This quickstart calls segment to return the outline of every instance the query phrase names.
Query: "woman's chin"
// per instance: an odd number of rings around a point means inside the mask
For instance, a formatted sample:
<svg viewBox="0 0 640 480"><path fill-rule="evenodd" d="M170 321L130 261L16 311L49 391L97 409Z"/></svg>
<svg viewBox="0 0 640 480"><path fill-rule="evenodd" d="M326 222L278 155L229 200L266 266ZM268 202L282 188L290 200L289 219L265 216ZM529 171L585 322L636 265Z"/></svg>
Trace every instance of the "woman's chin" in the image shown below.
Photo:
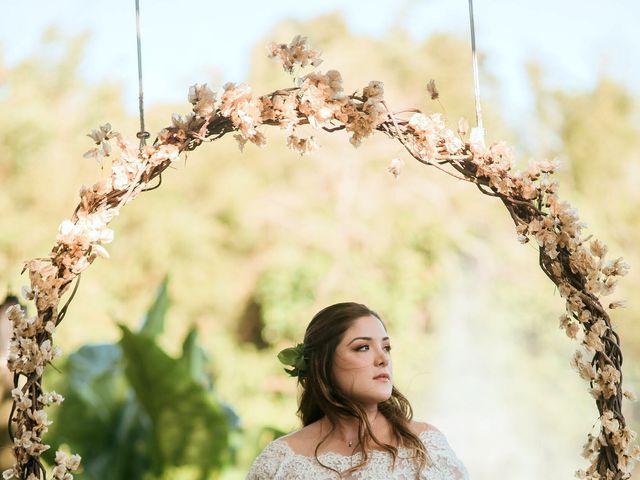
<svg viewBox="0 0 640 480"><path fill-rule="evenodd" d="M391 397L391 391L390 388L388 392L377 392L374 394L370 394L367 399L366 403L375 403L377 404L382 403L390 399Z"/></svg>

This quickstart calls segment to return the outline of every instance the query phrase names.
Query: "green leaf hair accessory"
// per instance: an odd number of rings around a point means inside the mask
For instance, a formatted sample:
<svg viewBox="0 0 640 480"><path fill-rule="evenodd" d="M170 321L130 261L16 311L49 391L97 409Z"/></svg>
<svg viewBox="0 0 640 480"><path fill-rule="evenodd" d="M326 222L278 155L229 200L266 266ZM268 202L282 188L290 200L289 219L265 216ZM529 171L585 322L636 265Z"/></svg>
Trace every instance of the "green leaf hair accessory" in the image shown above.
<svg viewBox="0 0 640 480"><path fill-rule="evenodd" d="M303 352L304 348L304 343L300 343L293 347L286 348L279 352L277 356L280 362L284 365L292 367L291 369L283 369L292 377L298 377L306 370L307 366L305 361Z"/></svg>

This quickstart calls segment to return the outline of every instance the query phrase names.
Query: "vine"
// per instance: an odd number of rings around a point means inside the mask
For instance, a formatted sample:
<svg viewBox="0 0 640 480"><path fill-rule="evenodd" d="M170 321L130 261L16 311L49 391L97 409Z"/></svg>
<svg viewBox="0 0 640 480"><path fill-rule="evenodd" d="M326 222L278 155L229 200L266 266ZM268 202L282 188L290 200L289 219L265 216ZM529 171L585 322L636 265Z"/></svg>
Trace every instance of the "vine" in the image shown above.
<svg viewBox="0 0 640 480"><path fill-rule="evenodd" d="M286 130L288 148L305 155L319 147L314 137L299 137L297 128L304 125L329 132L345 130L354 146L376 131L400 142L409 155L417 161L475 185L482 194L500 199L514 222L518 242L536 241L539 247L539 265L566 301L565 311L560 317L560 328L580 344L570 363L588 384L598 410L599 434L589 433L582 453L592 464L585 470L576 470L577 478L593 480L627 480L640 456L640 447L635 443L636 433L627 427L622 411L623 396L635 401L634 393L622 389L622 355L619 336L612 327L608 311L625 305L621 300L603 306L603 297L614 292L618 278L627 274L629 267L621 257L606 260L607 247L597 239L581 236L584 226L574 208L558 197L559 183L551 178L558 166L557 161L530 162L524 170L514 171L513 151L502 141L486 147L481 129L470 130L467 122L461 118L455 131L447 127L441 114L426 114L416 109L394 112L385 104L383 83L372 81L360 91L348 96L343 90L341 74L334 69L323 73L314 71L296 79L297 86L255 97L248 85L227 83L216 93L203 84L190 87L188 99L193 106L192 113L172 116L172 125L162 130L152 145L137 148L106 124L88 134L97 145L84 155L100 162L106 157L111 158L111 175L80 191L80 200L70 219L62 221L50 256L26 261L23 270L29 272L30 286L23 288L23 297L35 303L36 314L30 317L18 304L10 309L12 332L8 365L14 377L13 402L9 423L16 463L2 474L4 479L37 480L48 476L39 456L50 447L42 441L50 422L44 408L64 401L59 393L42 391L43 368L61 354L53 344L53 334L65 315L75 289L61 310L57 310L63 296L97 257L110 258L104 246L115 238L108 224L142 192L160 186L148 187L183 153L233 132L241 150L248 141L262 147L267 142L261 127L274 126ZM309 46L305 37L296 36L290 44L271 44L269 51L290 74L308 65L317 67L322 61L318 52ZM54 479L70 480L80 464L79 456L57 451L52 475ZM388 171L398 177L404 162L396 158L390 162ZM430 84L431 97L437 98L436 85Z"/></svg>

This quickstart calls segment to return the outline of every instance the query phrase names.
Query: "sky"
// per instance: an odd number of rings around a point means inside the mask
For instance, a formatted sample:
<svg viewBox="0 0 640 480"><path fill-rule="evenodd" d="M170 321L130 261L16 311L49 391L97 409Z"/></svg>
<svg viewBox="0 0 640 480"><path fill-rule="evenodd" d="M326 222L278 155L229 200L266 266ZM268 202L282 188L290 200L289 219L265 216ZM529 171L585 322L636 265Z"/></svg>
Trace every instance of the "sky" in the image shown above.
<svg viewBox="0 0 640 480"><path fill-rule="evenodd" d="M391 27L401 26L418 40L437 32L450 32L469 38L469 0L321 0L220 1L208 0L140 0L145 103L184 101L188 86L208 80L215 73L226 81L243 81L247 74L250 49L259 42L290 40L268 38L273 26L286 18L305 19L339 10L355 33L380 36ZM606 4L596 0L497 0L487 1L475 0L474 9L477 46L486 56L486 69L500 80L502 103L508 105L512 117L520 115L532 106L525 69L526 61L536 60L544 66L544 84L582 91L593 86L600 74L606 73L636 92L640 89L640 34L635 33L635 24L640 18L640 3L632 0L613 1ZM2 61L10 66L36 51L44 31L53 25L65 34L92 32L80 73L90 82L107 80L119 82L124 86L126 107L132 114L137 108L137 72L134 0L2 0L3 7L0 19L0 49Z"/></svg>

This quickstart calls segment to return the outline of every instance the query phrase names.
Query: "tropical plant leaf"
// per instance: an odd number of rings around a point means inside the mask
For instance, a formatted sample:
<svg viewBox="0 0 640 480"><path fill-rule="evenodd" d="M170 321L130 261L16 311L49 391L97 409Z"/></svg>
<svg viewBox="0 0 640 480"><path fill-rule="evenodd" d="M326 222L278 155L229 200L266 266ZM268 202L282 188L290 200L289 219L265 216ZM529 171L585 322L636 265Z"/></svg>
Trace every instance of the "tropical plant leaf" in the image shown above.
<svg viewBox="0 0 640 480"><path fill-rule="evenodd" d="M152 304L149 308L143 319L142 325L140 329L140 333L154 338L164 330L165 318L170 302L168 294L169 274L167 274L157 289L155 298Z"/></svg>
<svg viewBox="0 0 640 480"><path fill-rule="evenodd" d="M131 395L127 396L128 389L122 366L122 353L118 344L86 345L69 356L61 368L62 374L56 389L64 394L65 400L56 412L55 421L50 430L48 440L54 447L44 453L45 459L52 464L54 453L61 444L67 444L83 458L83 471L74 476L80 480L100 480L108 478L126 478L132 480L141 480L145 471L149 469L149 454L147 450L151 429L136 401Z"/></svg>
<svg viewBox="0 0 640 480"><path fill-rule="evenodd" d="M190 371L189 364L181 359L174 359L168 355L148 336L131 332L126 326L120 325L123 335L120 343L122 347L125 360L125 374L135 392L136 397L151 421L153 432L153 472L159 474L169 466L193 465L198 467L204 472L219 469L229 457L229 420L222 406Z"/></svg>
<svg viewBox="0 0 640 480"><path fill-rule="evenodd" d="M125 479L130 480L146 480L165 477L171 467L189 466L198 469L202 479L229 461L233 453L230 443L230 429L238 427L239 419L231 407L218 400L213 389L213 380L207 369L207 355L197 341L197 331L194 325L183 341L181 358L172 358L156 344L156 336L162 332L169 303L167 292L168 275L159 287L139 332L135 333L121 325L123 335L119 344L87 345L70 355L62 366L56 387L67 399L59 408L48 439L54 447L45 453L46 460L53 464L53 452L62 444L67 444L83 458L83 470L75 476L80 480Z"/></svg>
<svg viewBox="0 0 640 480"><path fill-rule="evenodd" d="M213 380L205 367L208 360L208 357L203 348L198 345L197 340L197 329L194 325L189 331L183 342L182 349L182 354L181 361L186 365L194 379L198 380L208 389L213 389Z"/></svg>

